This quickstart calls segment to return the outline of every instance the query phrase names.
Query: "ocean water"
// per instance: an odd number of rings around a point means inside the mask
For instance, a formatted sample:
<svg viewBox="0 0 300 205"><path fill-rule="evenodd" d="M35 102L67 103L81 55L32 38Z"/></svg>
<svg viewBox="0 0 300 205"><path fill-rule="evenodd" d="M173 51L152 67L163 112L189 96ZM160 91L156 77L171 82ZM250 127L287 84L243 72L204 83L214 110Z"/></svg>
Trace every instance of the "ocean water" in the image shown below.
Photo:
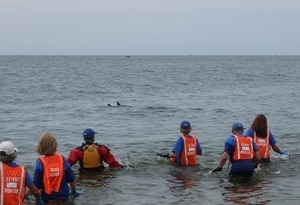
<svg viewBox="0 0 300 205"><path fill-rule="evenodd" d="M115 156L127 168L120 170L111 170L107 168L103 174L87 175L78 174L78 165L73 167L79 189L83 194L72 200L67 204L115 204L232 204L298 204L300 197L299 161L300 129L300 93L300 56L111 56L0 56L0 126L1 130L0 139L12 141L19 150L17 162L26 166L32 177L36 158L39 157L35 150L40 136L44 131L50 131L56 136L58 143L58 151L67 157L71 149L82 143L82 131L89 126L98 132L96 141L109 147ZM288 151L289 156L281 156L272 151L272 164L264 167L248 181L230 180L227 174L227 164L221 173L210 174L211 170L217 166L224 146L225 138L230 135L232 122L241 121L247 129L255 116L260 113L266 114L268 120L269 128L275 136L279 147ZM180 136L179 125L182 120L189 120L192 125L192 133L198 137L203 150L203 156L198 158L200 165L196 167L174 167L166 160L154 155L159 152L170 152L176 140ZM34 204L34 199L30 198L25 204ZM122 106L116 106L118 100Z"/></svg>

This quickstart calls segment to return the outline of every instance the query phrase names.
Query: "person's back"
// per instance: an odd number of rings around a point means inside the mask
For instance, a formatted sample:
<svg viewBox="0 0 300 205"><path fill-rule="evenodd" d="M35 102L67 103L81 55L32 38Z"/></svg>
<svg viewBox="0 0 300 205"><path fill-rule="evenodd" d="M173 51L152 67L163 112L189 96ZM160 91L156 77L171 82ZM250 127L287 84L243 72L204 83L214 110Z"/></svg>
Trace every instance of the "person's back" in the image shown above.
<svg viewBox="0 0 300 205"><path fill-rule="evenodd" d="M270 152L271 148L276 152L280 154L284 154L288 153L284 150L281 151L277 145L276 146L276 141L274 136L271 131L268 130L267 119L265 115L261 114L260 114L255 117L255 118L252 123L251 128L249 128L245 134L245 136L248 136L254 139L254 141L257 145L259 149L262 164L263 163L270 163Z"/></svg>
<svg viewBox="0 0 300 205"><path fill-rule="evenodd" d="M9 141L5 141L0 144L0 190L1 190L0 204L7 205L24 205L24 200L26 193L26 187L28 187L31 193L35 196L37 205L41 205L45 204L41 201L40 195L38 190L33 183L31 178L26 170L26 168L14 162L17 156L16 154L17 148Z"/></svg>
<svg viewBox="0 0 300 205"><path fill-rule="evenodd" d="M103 162L105 162L110 165L108 166L111 168L121 168L123 167L115 158L110 151L111 150L104 145L101 145L97 143L95 143L95 134L97 134L98 133L93 130L94 129L88 128L83 131L83 137L84 141L81 146L79 146L71 150L67 159L70 166L74 166L78 161L80 166L79 170L82 171L91 171L93 172L102 171L106 168L105 167Z"/></svg>
<svg viewBox="0 0 300 205"><path fill-rule="evenodd" d="M194 136L187 134L183 134L185 135L181 136L182 140L182 148L181 152L180 157L176 158L172 158L174 163L179 163L182 165L189 165L196 166L197 164L197 153L198 149L197 148L197 144L198 144L196 136ZM175 149L173 149L173 150L175 154Z"/></svg>
<svg viewBox="0 0 300 205"><path fill-rule="evenodd" d="M256 145L251 137L245 137L243 134L244 128L242 123L236 122L232 124L232 135L227 138L225 142L225 147L219 163L219 166L212 171L214 172L221 171L229 156L230 163L232 164L229 174L231 176L253 176L254 168L259 165L260 158L257 146Z"/></svg>
<svg viewBox="0 0 300 205"><path fill-rule="evenodd" d="M76 191L76 186L75 177L66 159L63 155L56 153L57 147L57 143L55 137L50 132L46 132L41 135L40 141L37 146L37 151L39 155L44 155L37 159L35 168L34 173L34 178L33 180L35 184L41 191L43 201L47 204L51 204L52 203L56 204L60 204L69 200L70 191L69 189L68 182L71 186L71 193L74 195L79 195Z"/></svg>
<svg viewBox="0 0 300 205"><path fill-rule="evenodd" d="M98 143L93 143L85 142L80 146L75 149L81 152L79 153L82 153L82 157L83 158L79 159L80 171L101 171L105 169L103 163L103 159L101 159L100 155L98 150L101 145L96 144Z"/></svg>
<svg viewBox="0 0 300 205"><path fill-rule="evenodd" d="M9 163L4 163L0 162L0 181L5 183L1 183L1 187L3 184L3 191L4 189L3 198L3 204L11 204L11 205L15 204L17 205L19 202L24 200L26 188L25 187L25 180L26 172L24 167L15 164ZM0 201L1 203L1 198Z"/></svg>
<svg viewBox="0 0 300 205"><path fill-rule="evenodd" d="M229 146L224 150L228 151L228 153L230 157L232 166L229 175L242 175L249 176L253 174L254 170L253 160L254 156L254 148L257 152L257 148L256 150L253 145L253 140L249 137L245 137L241 134L240 133L236 133L232 136L230 136L231 140L232 140Z"/></svg>
<svg viewBox="0 0 300 205"><path fill-rule="evenodd" d="M185 120L181 122L180 127L180 132L183 134L177 140L172 150L172 153L160 154L157 155L167 158L170 158L172 163L174 164L188 166L194 166L198 165L197 160L197 155L201 156L202 154L202 149L198 140L196 136L190 135L190 133L192 129L190 123L190 122Z"/></svg>

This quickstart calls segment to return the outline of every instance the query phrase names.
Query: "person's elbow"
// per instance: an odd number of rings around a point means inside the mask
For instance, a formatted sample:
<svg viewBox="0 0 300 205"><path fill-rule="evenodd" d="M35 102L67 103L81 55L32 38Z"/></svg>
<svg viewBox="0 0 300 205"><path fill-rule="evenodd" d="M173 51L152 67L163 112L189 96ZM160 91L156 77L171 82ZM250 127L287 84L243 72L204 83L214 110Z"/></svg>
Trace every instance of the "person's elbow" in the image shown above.
<svg viewBox="0 0 300 205"><path fill-rule="evenodd" d="M73 161L69 159L67 161L70 166L72 167L76 162Z"/></svg>

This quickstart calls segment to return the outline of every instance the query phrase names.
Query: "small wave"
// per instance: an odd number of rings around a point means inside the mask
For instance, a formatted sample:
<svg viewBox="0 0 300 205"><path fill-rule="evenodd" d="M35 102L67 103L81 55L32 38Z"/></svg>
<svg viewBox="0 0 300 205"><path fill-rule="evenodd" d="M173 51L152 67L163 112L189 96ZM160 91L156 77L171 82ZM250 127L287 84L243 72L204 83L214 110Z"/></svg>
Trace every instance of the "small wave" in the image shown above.
<svg viewBox="0 0 300 205"><path fill-rule="evenodd" d="M161 112L177 112L179 109L173 107L157 106L148 106L144 108L147 110Z"/></svg>
<svg viewBox="0 0 300 205"><path fill-rule="evenodd" d="M204 109L197 107L199 108L190 108L191 111L200 111L204 110Z"/></svg>
<svg viewBox="0 0 300 205"><path fill-rule="evenodd" d="M230 113L230 111L225 109L219 108L212 110L216 113L222 113L220 114Z"/></svg>
<svg viewBox="0 0 300 205"><path fill-rule="evenodd" d="M283 155L279 154L280 155L272 155L271 157L275 159L289 160L287 159L289 159L289 155L285 154L287 155Z"/></svg>

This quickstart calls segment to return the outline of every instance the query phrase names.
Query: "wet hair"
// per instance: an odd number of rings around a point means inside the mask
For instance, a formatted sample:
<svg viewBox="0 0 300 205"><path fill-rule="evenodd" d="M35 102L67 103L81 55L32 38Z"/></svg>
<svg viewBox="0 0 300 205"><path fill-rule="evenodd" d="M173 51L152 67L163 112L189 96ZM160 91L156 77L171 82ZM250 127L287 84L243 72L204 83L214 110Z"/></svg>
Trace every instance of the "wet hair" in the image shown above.
<svg viewBox="0 0 300 205"><path fill-rule="evenodd" d="M9 155L3 154L1 152L0 157L0 161L5 162L3 163L8 163L14 161L17 157L17 155L15 151L14 153L13 153Z"/></svg>
<svg viewBox="0 0 300 205"><path fill-rule="evenodd" d="M252 123L252 129L256 132L256 136L260 137L261 138L266 138L268 134L267 118L262 114L260 114L256 116Z"/></svg>
<svg viewBox="0 0 300 205"><path fill-rule="evenodd" d="M47 156L55 154L57 150L57 142L53 134L49 132L46 132L42 134L39 142L37 146L37 153L41 155L45 155Z"/></svg>

